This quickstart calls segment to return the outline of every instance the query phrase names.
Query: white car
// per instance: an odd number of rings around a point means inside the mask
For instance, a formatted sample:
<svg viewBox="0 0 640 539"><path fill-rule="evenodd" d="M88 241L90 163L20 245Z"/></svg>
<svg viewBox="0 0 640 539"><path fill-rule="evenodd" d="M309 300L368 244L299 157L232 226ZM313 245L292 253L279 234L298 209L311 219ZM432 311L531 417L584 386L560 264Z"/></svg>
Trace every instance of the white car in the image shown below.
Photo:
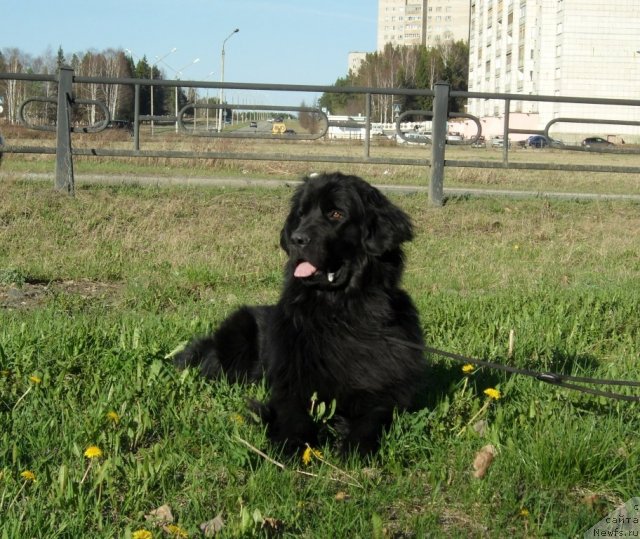
<svg viewBox="0 0 640 539"><path fill-rule="evenodd" d="M503 148L504 146L504 138L501 136L497 136L491 139L491 146L494 148ZM509 147L511 147L511 143L509 141Z"/></svg>

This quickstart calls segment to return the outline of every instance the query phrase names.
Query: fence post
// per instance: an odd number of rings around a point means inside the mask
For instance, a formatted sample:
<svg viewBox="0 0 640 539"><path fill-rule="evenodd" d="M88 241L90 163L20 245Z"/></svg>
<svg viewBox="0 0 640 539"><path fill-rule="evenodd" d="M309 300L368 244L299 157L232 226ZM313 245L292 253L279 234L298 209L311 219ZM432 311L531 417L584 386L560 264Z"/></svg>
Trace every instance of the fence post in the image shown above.
<svg viewBox="0 0 640 539"><path fill-rule="evenodd" d="M140 148L139 132L140 126L140 84L135 84L134 101L134 150L139 152ZM151 86L151 91L153 91L153 86Z"/></svg>
<svg viewBox="0 0 640 539"><path fill-rule="evenodd" d="M364 153L364 156L366 159L370 157L370 149L371 127L371 93L367 93L365 96L365 115L366 119L365 130Z"/></svg>
<svg viewBox="0 0 640 539"><path fill-rule="evenodd" d="M439 207L443 205L443 191L445 160L445 149L447 133L448 106L450 85L446 82L437 82L435 85L435 94L433 104L432 129L432 142L431 173L429 187L429 200L431 205Z"/></svg>
<svg viewBox="0 0 640 539"><path fill-rule="evenodd" d="M509 137L510 105L510 99L506 99L505 102L504 120L503 127L503 165L508 168L509 156L509 149L510 141Z"/></svg>
<svg viewBox="0 0 640 539"><path fill-rule="evenodd" d="M55 174L55 188L59 190L67 190L68 194L74 195L74 183L73 162L71 144L71 107L73 100L72 86L73 80L73 69L68 66L61 66L59 70L58 79L57 124L56 173Z"/></svg>

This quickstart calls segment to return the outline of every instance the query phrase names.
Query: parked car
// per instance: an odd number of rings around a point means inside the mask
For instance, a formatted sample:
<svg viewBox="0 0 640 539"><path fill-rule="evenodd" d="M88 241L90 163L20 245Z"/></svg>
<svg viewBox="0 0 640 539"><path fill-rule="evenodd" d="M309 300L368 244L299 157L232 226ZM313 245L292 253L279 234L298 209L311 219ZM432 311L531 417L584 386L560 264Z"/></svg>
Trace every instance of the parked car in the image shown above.
<svg viewBox="0 0 640 539"><path fill-rule="evenodd" d="M581 143L582 146L586 148L597 147L608 147L615 146L615 144L601 137L589 137L584 139Z"/></svg>
<svg viewBox="0 0 640 539"><path fill-rule="evenodd" d="M549 146L549 140L545 136L541 135L535 135L529 136L526 140L525 147L538 148L543 148Z"/></svg>
<svg viewBox="0 0 640 539"><path fill-rule="evenodd" d="M407 132L409 133L404 133L405 141L411 144L422 144L422 145L431 143L431 138L424 134L417 133L411 132ZM398 142L400 142L401 138Z"/></svg>
<svg viewBox="0 0 640 539"><path fill-rule="evenodd" d="M504 137L500 136L496 136L491 139L491 146L494 148L503 148L504 146ZM509 148L511 147L511 143L509 140Z"/></svg>
<svg viewBox="0 0 640 539"><path fill-rule="evenodd" d="M471 146L475 148L485 148L486 146L486 142L485 137L481 135L481 136L476 137L478 138L473 142L472 142Z"/></svg>
<svg viewBox="0 0 640 539"><path fill-rule="evenodd" d="M258 126L256 121L251 121L250 124L250 128L257 128Z"/></svg>

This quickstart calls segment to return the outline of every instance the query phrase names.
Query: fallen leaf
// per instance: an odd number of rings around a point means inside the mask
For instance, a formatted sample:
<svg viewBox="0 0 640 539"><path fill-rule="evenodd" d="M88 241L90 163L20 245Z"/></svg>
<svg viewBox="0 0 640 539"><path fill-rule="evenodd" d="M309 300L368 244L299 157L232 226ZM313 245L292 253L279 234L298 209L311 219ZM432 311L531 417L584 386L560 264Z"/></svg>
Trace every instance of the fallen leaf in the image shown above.
<svg viewBox="0 0 640 539"><path fill-rule="evenodd" d="M209 538L213 537L224 528L224 522L220 514L213 519L203 523L200 525L200 529L204 536L205 537Z"/></svg>
<svg viewBox="0 0 640 539"><path fill-rule="evenodd" d="M476 455L473 462L474 474L473 474L475 478L483 478L497 453L496 448L492 444L488 444L481 449Z"/></svg>
<svg viewBox="0 0 640 539"><path fill-rule="evenodd" d="M346 501L350 499L350 495L343 491L340 491L336 493L335 498L336 501Z"/></svg>
<svg viewBox="0 0 640 539"><path fill-rule="evenodd" d="M583 499L583 504L584 504L590 509L594 509L594 508L600 501L599 496L596 494L592 494L585 496Z"/></svg>
<svg viewBox="0 0 640 539"><path fill-rule="evenodd" d="M479 436L484 437L487 432L488 428L488 421L483 419L478 421L473 425L473 429Z"/></svg>
<svg viewBox="0 0 640 539"><path fill-rule="evenodd" d="M145 519L150 522L158 526L164 526L173 523L174 519L171 508L169 505L166 504L156 509L151 511L149 514L145 515Z"/></svg>
<svg viewBox="0 0 640 539"><path fill-rule="evenodd" d="M600 495L596 493L589 493L582 497L582 503L587 506L590 510L598 512L602 512L606 511L607 505L607 500Z"/></svg>

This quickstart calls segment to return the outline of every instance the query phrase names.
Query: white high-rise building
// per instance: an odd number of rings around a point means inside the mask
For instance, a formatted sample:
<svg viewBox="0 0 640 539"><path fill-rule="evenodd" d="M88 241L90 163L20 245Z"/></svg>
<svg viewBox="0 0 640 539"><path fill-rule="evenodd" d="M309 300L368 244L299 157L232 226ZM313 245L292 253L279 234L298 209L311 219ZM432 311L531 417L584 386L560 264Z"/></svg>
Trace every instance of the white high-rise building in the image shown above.
<svg viewBox="0 0 640 539"><path fill-rule="evenodd" d="M348 54L348 71L353 73L357 73L360 67L365 60L368 53L364 52L357 52L355 51Z"/></svg>
<svg viewBox="0 0 640 539"><path fill-rule="evenodd" d="M378 17L377 50L381 51L388 42L394 45L421 45L432 46L442 41L450 39L467 41L469 36L469 0L378 0Z"/></svg>
<svg viewBox="0 0 640 539"><path fill-rule="evenodd" d="M469 91L605 98L640 99L640 0L617 0L613 2L602 0L471 0L469 78ZM541 129L551 120L559 118L585 118L640 121L640 107L599 106L561 103L541 103L516 100L511 103L511 112L534 116L536 128ZM554 126L554 130L563 133L583 133L596 130L600 133L639 133L639 128L607 124L599 127L575 123L562 123ZM504 115L504 103L496 100L469 99L468 112L479 117Z"/></svg>

